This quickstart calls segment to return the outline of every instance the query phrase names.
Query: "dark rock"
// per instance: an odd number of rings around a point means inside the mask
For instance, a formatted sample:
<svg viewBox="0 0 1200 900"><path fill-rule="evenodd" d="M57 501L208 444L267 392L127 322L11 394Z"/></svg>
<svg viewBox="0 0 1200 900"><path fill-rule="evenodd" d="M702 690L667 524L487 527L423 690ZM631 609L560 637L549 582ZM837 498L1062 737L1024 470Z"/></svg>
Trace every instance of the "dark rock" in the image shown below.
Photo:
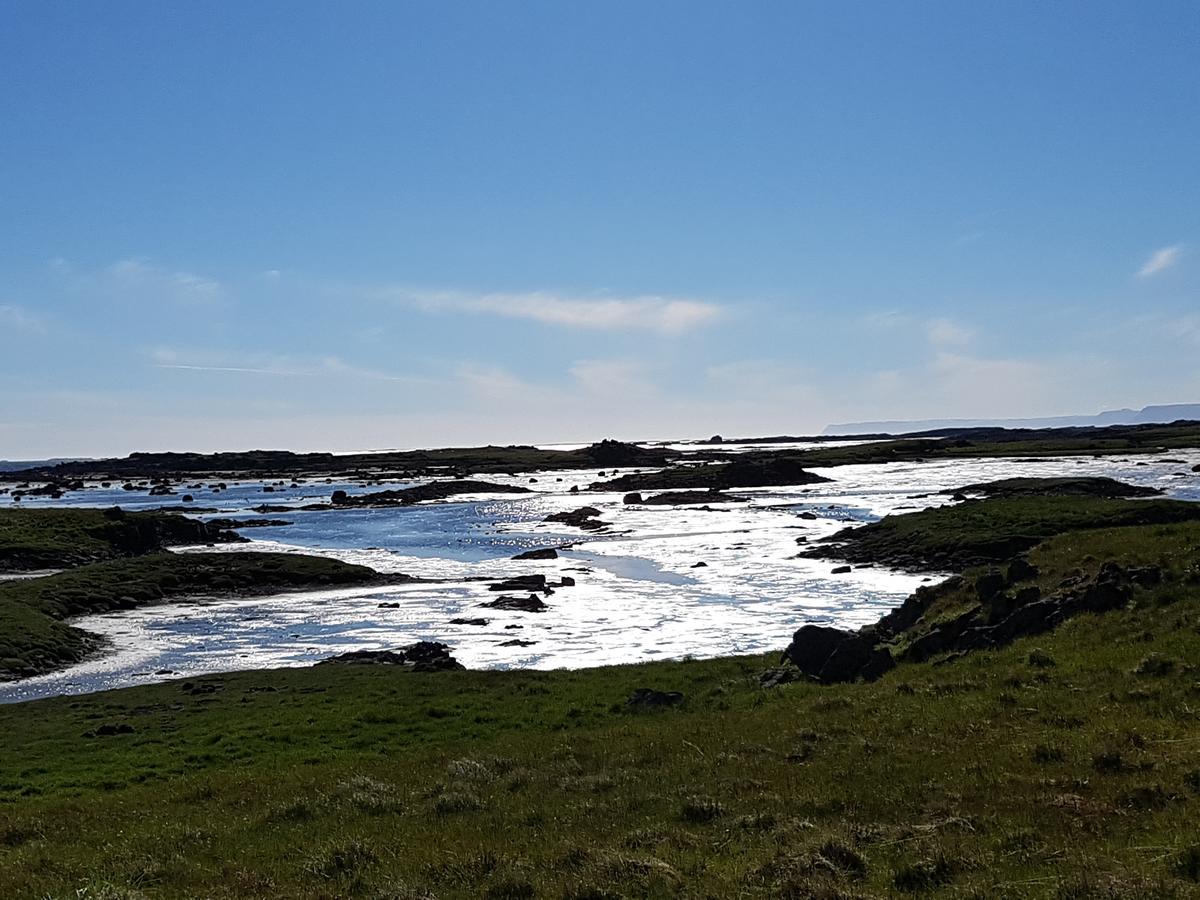
<svg viewBox="0 0 1200 900"><path fill-rule="evenodd" d="M1014 602L1016 606L1021 606L1038 601L1042 598L1042 593L1040 588L1035 585L1021 588L1016 591L1014 598Z"/></svg>
<svg viewBox="0 0 1200 900"><path fill-rule="evenodd" d="M541 612L549 607L535 594L530 594L526 597L502 596L493 601L483 603L482 607L501 610L531 612Z"/></svg>
<svg viewBox="0 0 1200 900"><path fill-rule="evenodd" d="M562 576L559 585L561 587L575 586L576 582L574 578L570 576Z"/></svg>
<svg viewBox="0 0 1200 900"><path fill-rule="evenodd" d="M1025 557L1018 557L1008 564L1006 576L1007 584L1014 585L1024 581L1032 580L1038 577L1039 573L1039 568L1032 564Z"/></svg>
<svg viewBox="0 0 1200 900"><path fill-rule="evenodd" d="M844 565L835 567L831 570L831 574L843 574L848 573L852 571L852 567L848 565Z"/></svg>
<svg viewBox="0 0 1200 900"><path fill-rule="evenodd" d="M637 688L626 702L627 707L636 710L648 710L663 709L681 705L686 698L681 692L665 692L648 688Z"/></svg>
<svg viewBox="0 0 1200 900"><path fill-rule="evenodd" d="M89 732L85 733L83 737L92 737L111 736L123 734L131 734L136 731L129 723L106 723Z"/></svg>
<svg viewBox="0 0 1200 900"><path fill-rule="evenodd" d="M815 520L819 517L810 511L805 511L798 514L798 517L805 520Z"/></svg>
<svg viewBox="0 0 1200 900"><path fill-rule="evenodd" d="M543 591L547 590L546 576L541 574L517 576L489 585L489 591Z"/></svg>
<svg viewBox="0 0 1200 900"><path fill-rule="evenodd" d="M867 680L877 678L894 665L891 654L886 648L876 646L876 636L869 632L850 632L826 626L806 625L795 632L791 643L784 652L784 659L795 665L801 674L825 683L853 681L861 677Z"/></svg>
<svg viewBox="0 0 1200 900"><path fill-rule="evenodd" d="M733 497L724 494L719 490L710 489L706 490L690 490L670 491L655 495L646 497L641 502L647 505L706 505L710 503L744 502L743 498Z"/></svg>
<svg viewBox="0 0 1200 900"><path fill-rule="evenodd" d="M460 479L452 481L437 481L409 488L381 491L351 496L342 491L335 491L331 496L331 501L336 505L349 505L367 507L405 506L427 501L440 500L464 493L531 493L528 488L482 481Z"/></svg>
<svg viewBox="0 0 1200 900"><path fill-rule="evenodd" d="M504 642L500 642L498 646L507 647L515 646L518 647L522 647L531 646L537 643L537 641L517 639L513 639Z"/></svg>
<svg viewBox="0 0 1200 900"><path fill-rule="evenodd" d="M486 626L489 624L489 620L484 618L457 618L450 620L449 624L456 625L481 626Z"/></svg>
<svg viewBox="0 0 1200 900"><path fill-rule="evenodd" d="M372 664L377 665L405 665L406 657L402 651L377 650L359 650L344 653L319 661L317 665L337 664L344 665Z"/></svg>
<svg viewBox="0 0 1200 900"><path fill-rule="evenodd" d="M700 561L692 564L691 568L698 568L707 567L708 565L705 561Z"/></svg>
<svg viewBox="0 0 1200 900"><path fill-rule="evenodd" d="M988 603L1004 591L1007 585L1007 580L1004 574L997 569L991 568L977 577L975 584L975 592L981 602Z"/></svg>
<svg viewBox="0 0 1200 900"><path fill-rule="evenodd" d="M623 504L639 504L643 502L642 494L635 492L626 494L623 498Z"/></svg>
<svg viewBox="0 0 1200 900"><path fill-rule="evenodd" d="M421 641L395 651L385 650L374 651L366 650L348 652L320 661L317 665L335 664L344 665L392 665L405 667L415 672L425 672L449 670L459 670L466 668L451 656L447 645L437 642Z"/></svg>
<svg viewBox="0 0 1200 900"><path fill-rule="evenodd" d="M1159 489L1126 484L1107 477L1062 477L1030 478L1014 478L965 486L957 489L954 499L963 498L963 494L981 494L990 498L1032 496L1083 496L1107 498L1149 497L1163 494Z"/></svg>
<svg viewBox="0 0 1200 900"><path fill-rule="evenodd" d="M1163 579L1163 573L1161 568L1156 565L1148 565L1148 566L1133 568L1127 570L1127 577L1137 586L1146 588L1155 586L1161 583Z"/></svg>
<svg viewBox="0 0 1200 900"><path fill-rule="evenodd" d="M401 604L398 602L382 602L377 605L377 609L397 609L401 607Z"/></svg>
<svg viewBox="0 0 1200 900"><path fill-rule="evenodd" d="M561 523L586 530L595 530L608 525L597 518L600 514L599 510L588 505L575 510L556 513L547 516L544 521Z"/></svg>
<svg viewBox="0 0 1200 900"><path fill-rule="evenodd" d="M544 549L537 549L524 552L511 557L514 560L546 560L558 558L558 552L553 548L546 548Z"/></svg>

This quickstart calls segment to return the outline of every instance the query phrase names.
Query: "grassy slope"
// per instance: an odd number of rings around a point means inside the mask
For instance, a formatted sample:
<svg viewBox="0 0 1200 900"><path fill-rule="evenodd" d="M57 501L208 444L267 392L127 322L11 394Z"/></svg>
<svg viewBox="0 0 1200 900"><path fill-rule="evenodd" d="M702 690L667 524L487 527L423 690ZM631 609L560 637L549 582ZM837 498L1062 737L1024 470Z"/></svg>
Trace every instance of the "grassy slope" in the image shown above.
<svg viewBox="0 0 1200 900"><path fill-rule="evenodd" d="M371 582L381 579L373 570L324 558L290 554L239 552L214 554L159 554L92 564L47 577L22 581L0 582L0 677L44 671L80 660L95 649L97 643L87 633L61 622L64 618L204 593L237 594Z"/></svg>
<svg viewBox="0 0 1200 900"><path fill-rule="evenodd" d="M150 512L128 513L116 517L101 510L87 509L32 509L0 508L0 572L9 569L59 568L130 555L153 543L160 523L168 519L168 514ZM177 517L169 517L172 525Z"/></svg>
<svg viewBox="0 0 1200 900"><path fill-rule="evenodd" d="M807 555L850 560L856 563L879 563L917 569L960 570L969 566L1006 559L1052 536L1072 530L1200 520L1200 504L1169 500L1127 500L1069 496L1028 496L966 501L960 504L889 517L865 526L842 530L829 539L837 544L812 549Z"/></svg>
<svg viewBox="0 0 1200 900"><path fill-rule="evenodd" d="M1196 896L1200 859L1193 825L1200 781L1200 703L1193 661L1200 652L1200 523L1062 534L1031 553L1047 584L1107 559L1164 566L1164 585L1137 593L1130 610L1074 619L1053 633L946 665L904 665L871 685L758 687L754 675L767 658L668 663L573 672L462 672L410 675L383 669L320 668L239 674L0 708L0 786L0 896L575 897L879 897L911 894L967 897L1148 898ZM687 693L684 708L660 713L629 713L620 703L640 685ZM104 724L128 724L133 732L80 739Z"/></svg>

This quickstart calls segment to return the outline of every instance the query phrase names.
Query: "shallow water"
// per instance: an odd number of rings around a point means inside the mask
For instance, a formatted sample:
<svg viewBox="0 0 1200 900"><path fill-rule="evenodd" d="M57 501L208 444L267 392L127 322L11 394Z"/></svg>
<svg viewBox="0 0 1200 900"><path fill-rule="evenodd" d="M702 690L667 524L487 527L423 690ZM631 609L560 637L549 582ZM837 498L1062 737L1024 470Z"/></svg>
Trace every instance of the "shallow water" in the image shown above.
<svg viewBox="0 0 1200 900"><path fill-rule="evenodd" d="M1170 496L1200 501L1200 477L1189 472L1200 451L1164 453L1182 464L1144 456L1042 460L974 460L851 466L815 471L835 480L824 484L736 492L747 502L715 504L712 509L625 506L620 493L568 494L570 487L600 480L598 471L485 477L490 481L522 484L535 491L527 495L494 495L390 509L270 512L293 525L246 529L247 549L318 553L392 572L444 579L443 583L283 594L261 598L166 605L82 618L75 624L109 638L113 651L62 672L0 686L0 702L98 690L188 675L237 669L303 665L345 650L390 648L420 640L443 640L466 666L555 668L771 651L785 645L796 627L809 621L855 628L873 621L930 578L867 567L832 576L833 562L795 559L800 536L811 542L851 524L947 501L946 496L916 496L961 485L1015 476L1102 475L1166 489ZM328 484L323 481L264 494L256 481L233 486L217 495L195 488L196 506L217 506L223 516L262 518L248 508L260 503L297 505L325 500L333 489L380 490L379 485ZM577 585L556 590L542 614L484 610L479 604L498 596L470 578L534 573L574 577ZM118 489L77 491L57 501L27 499L25 504L146 508L179 502L177 497L151 498ZM541 521L550 513L586 504L599 508L611 531L595 534ZM570 545L557 560L517 562L509 557L528 548ZM488 619L485 626L449 624L459 617ZM528 646L503 646L514 640L534 642ZM819 516L815 520L798 518L806 510Z"/></svg>

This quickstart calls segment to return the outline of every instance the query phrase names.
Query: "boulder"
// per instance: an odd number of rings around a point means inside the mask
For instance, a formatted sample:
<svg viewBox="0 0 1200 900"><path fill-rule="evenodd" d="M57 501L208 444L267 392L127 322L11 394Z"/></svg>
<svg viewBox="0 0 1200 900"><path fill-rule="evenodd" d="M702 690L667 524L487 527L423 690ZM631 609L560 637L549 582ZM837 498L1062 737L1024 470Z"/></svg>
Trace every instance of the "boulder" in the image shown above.
<svg viewBox="0 0 1200 900"><path fill-rule="evenodd" d="M1039 573L1039 569L1023 557L1018 557L1009 564L1006 574L1006 580L1009 585L1014 585L1026 581L1032 580L1038 577Z"/></svg>
<svg viewBox="0 0 1200 900"><path fill-rule="evenodd" d="M424 672L448 670L460 670L466 668L451 656L448 646L440 642L421 641L394 651L384 650L373 651L369 650L351 651L320 661L318 665L334 664L345 665L389 665L402 666L416 672Z"/></svg>
<svg viewBox="0 0 1200 900"><path fill-rule="evenodd" d="M988 603L1000 595L1005 589L1008 583L1004 574L997 569L991 568L976 578L975 587L976 594L981 602Z"/></svg>
<svg viewBox="0 0 1200 900"><path fill-rule="evenodd" d="M793 663L801 674L824 683L846 682L862 678L869 680L877 678L894 665L890 652L885 647L876 647L876 636L869 632L850 632L826 626L806 625L795 632L792 642L784 651L784 660Z"/></svg>
<svg viewBox="0 0 1200 900"><path fill-rule="evenodd" d="M547 591L546 575L535 574L533 575L517 576L489 585L489 591Z"/></svg>
<svg viewBox="0 0 1200 900"><path fill-rule="evenodd" d="M526 597L502 596L493 601L483 603L482 607L500 610L530 612L542 612L549 607L535 594L530 594Z"/></svg>
<svg viewBox="0 0 1200 900"><path fill-rule="evenodd" d="M553 548L545 548L532 550L520 553L510 558L517 561L526 560L548 560L558 558L558 552Z"/></svg>

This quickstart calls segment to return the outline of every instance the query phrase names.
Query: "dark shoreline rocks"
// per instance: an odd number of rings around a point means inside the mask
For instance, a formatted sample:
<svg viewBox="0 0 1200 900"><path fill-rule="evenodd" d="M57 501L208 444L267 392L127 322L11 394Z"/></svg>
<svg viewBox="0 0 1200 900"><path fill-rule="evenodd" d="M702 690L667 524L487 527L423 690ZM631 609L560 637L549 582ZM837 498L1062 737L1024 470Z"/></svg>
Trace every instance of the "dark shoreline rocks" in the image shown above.
<svg viewBox="0 0 1200 900"><path fill-rule="evenodd" d="M980 572L969 582L957 575L938 585L919 587L904 603L874 624L854 632L820 625L805 625L796 631L780 662L794 667L794 676L786 669L764 673L764 686L773 686L802 678L824 684L875 680L901 662L921 662L940 657L952 659L972 651L998 649L1018 639L1045 633L1078 614L1108 612L1128 605L1136 588L1154 587L1165 578L1159 566L1124 567L1113 562L1103 563L1094 575L1071 577L1046 597L1030 580L1037 577L1037 569L1022 558L1011 563L1006 573L994 568ZM923 631L919 628L927 613L945 599L952 599L966 591L978 601L953 617L937 619Z"/></svg>
<svg viewBox="0 0 1200 900"><path fill-rule="evenodd" d="M955 495L960 499L966 499L966 495L980 495L990 498L1044 496L1081 496L1113 499L1160 496L1164 493L1161 489L1127 484L1108 477L1053 477L1049 478L1014 478L968 485L939 492L944 495Z"/></svg>
<svg viewBox="0 0 1200 900"><path fill-rule="evenodd" d="M646 490L707 489L716 491L722 489L811 484L825 482L830 480L810 472L799 458L782 454L751 455L745 454L724 462L716 462L698 465L679 465L656 472L625 475L608 481L592 483L591 490L640 492Z"/></svg>
<svg viewBox="0 0 1200 900"><path fill-rule="evenodd" d="M396 650L380 650L376 651L364 650L348 652L319 661L315 665L381 665L402 667L413 672L429 672L455 670L464 670L465 666L453 658L447 645L439 642L421 641Z"/></svg>
<svg viewBox="0 0 1200 900"><path fill-rule="evenodd" d="M429 501L446 499L460 494L483 493L532 493L528 488L475 480L460 479L448 481L438 481L410 488L381 491L352 496L343 490L334 491L330 501L333 506L341 508L404 506Z"/></svg>
<svg viewBox="0 0 1200 900"><path fill-rule="evenodd" d="M577 527L583 530L598 530L610 524L599 520L600 510L590 506L585 506L575 510L556 513L547 516L543 521L565 524L572 527Z"/></svg>

